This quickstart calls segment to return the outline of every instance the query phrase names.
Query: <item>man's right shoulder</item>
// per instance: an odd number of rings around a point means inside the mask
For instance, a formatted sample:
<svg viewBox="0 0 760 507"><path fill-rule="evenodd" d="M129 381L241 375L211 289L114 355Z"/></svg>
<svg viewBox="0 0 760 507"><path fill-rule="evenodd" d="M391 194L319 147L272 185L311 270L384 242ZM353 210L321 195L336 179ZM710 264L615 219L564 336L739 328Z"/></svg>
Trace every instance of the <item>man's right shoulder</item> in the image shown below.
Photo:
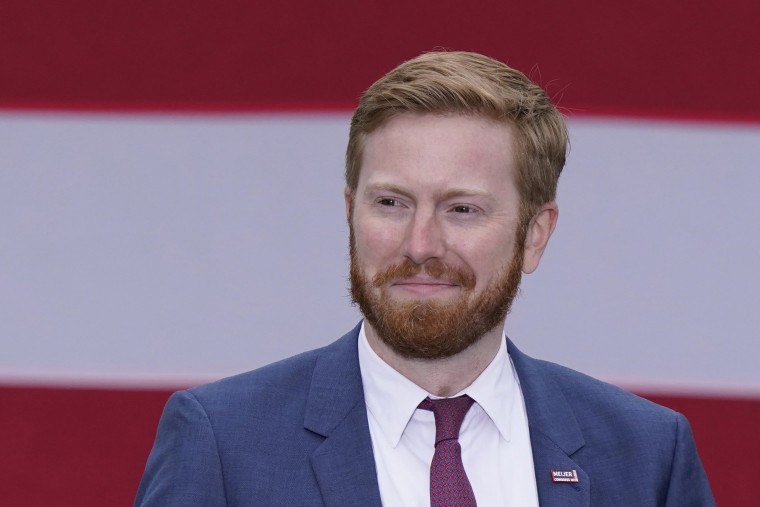
<svg viewBox="0 0 760 507"><path fill-rule="evenodd" d="M362 390L358 364L356 329L330 345L282 360L246 373L174 393L167 403L160 421L154 446L148 461L134 505L245 505L253 498L270 498L273 505L307 505L309 499L319 495L309 457L323 443L325 431L332 429L360 399ZM281 486L295 481L300 487L292 490Z"/></svg>
<svg viewBox="0 0 760 507"><path fill-rule="evenodd" d="M247 372L224 378L214 382L193 387L181 392L194 398L208 411L231 409L252 404L276 402L280 404L290 401L302 402L308 394L314 375L314 371L320 361L332 362L338 360L351 363L357 355L356 348L357 327L333 343L323 347L298 354Z"/></svg>

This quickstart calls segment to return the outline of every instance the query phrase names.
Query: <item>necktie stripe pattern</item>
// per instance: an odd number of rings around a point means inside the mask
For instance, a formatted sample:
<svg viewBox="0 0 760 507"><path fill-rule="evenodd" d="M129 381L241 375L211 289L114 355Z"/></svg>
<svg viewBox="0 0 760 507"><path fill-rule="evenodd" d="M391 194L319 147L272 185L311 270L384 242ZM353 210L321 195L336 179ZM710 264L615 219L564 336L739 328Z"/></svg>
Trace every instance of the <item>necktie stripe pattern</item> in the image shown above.
<svg viewBox="0 0 760 507"><path fill-rule="evenodd" d="M431 507L456 506L462 506L473 507L477 505L471 485L464 469L461 454L461 447L458 441L459 431L464 418L474 401L468 395L458 397L433 400L427 398L420 403L419 408L432 411L435 417L436 428L435 449L430 471L430 493Z"/></svg>

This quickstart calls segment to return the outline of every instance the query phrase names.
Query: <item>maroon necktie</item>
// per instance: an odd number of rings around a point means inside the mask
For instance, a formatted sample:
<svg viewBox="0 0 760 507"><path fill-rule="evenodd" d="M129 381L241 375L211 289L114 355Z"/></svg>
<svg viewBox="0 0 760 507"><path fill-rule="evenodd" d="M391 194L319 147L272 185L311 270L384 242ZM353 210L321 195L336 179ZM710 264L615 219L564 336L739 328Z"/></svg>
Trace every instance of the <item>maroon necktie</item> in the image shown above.
<svg viewBox="0 0 760 507"><path fill-rule="evenodd" d="M419 408L433 411L436 425L435 452L432 460L430 472L430 493L431 507L452 506L464 506L473 507L477 505L471 485L464 469L461 454L461 447L458 441L460 428L464 418L474 401L469 396L465 395L454 398L447 398L432 400L428 397L419 404Z"/></svg>

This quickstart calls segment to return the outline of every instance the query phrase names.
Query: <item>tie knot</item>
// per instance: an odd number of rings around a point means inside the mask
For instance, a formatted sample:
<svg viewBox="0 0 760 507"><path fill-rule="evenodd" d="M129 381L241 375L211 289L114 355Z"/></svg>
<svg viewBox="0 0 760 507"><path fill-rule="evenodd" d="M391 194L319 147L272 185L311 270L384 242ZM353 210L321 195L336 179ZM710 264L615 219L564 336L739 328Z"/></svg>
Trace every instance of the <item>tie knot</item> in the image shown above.
<svg viewBox="0 0 760 507"><path fill-rule="evenodd" d="M435 442L437 446L442 440L458 439L460 428L466 414L475 401L467 395L457 397L437 399L433 400L428 397L418 405L419 408L432 411L435 417L436 431L436 438Z"/></svg>

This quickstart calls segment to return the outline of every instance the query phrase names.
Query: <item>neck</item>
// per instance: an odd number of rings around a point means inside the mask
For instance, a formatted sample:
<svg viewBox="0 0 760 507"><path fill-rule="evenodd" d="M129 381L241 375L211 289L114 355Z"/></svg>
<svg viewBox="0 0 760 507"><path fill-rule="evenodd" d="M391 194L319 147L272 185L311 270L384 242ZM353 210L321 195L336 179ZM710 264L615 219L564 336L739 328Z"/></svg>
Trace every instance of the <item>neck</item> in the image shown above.
<svg viewBox="0 0 760 507"><path fill-rule="evenodd" d="M384 341L380 339L373 327L365 319L364 324L365 333L370 346L379 357L398 372L408 379L435 396L448 397L457 393L468 387L485 369L492 361L499 349L503 335L502 326L497 326L483 336L471 346L454 356L437 359L424 359L410 358L401 356L391 349Z"/></svg>

